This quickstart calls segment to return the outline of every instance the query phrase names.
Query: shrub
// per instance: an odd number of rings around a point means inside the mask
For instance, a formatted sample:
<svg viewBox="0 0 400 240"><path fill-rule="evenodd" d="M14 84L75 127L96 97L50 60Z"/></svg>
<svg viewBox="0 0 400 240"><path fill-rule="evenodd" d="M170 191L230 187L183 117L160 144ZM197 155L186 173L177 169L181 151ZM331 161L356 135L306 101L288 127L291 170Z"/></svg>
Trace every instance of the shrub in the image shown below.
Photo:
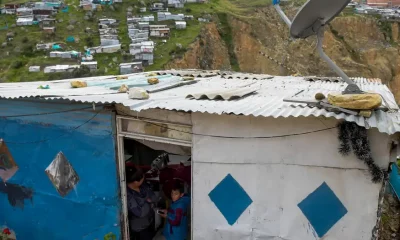
<svg viewBox="0 0 400 240"><path fill-rule="evenodd" d="M14 69L18 69L22 67L24 65L22 61L16 60L18 61L16 61L12 64L12 68Z"/></svg>

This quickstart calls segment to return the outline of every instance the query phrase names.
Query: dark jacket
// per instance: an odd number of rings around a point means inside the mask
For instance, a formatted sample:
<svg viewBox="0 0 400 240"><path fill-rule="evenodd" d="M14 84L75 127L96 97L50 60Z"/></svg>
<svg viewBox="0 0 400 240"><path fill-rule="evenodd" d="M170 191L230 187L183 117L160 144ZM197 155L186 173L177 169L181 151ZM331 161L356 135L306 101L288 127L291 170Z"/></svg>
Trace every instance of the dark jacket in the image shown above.
<svg viewBox="0 0 400 240"><path fill-rule="evenodd" d="M190 203L190 196L185 195L179 199L171 204L171 206L168 210L167 219L166 225L163 232L164 237L168 240L185 240L187 236L188 226L188 221L187 217Z"/></svg>
<svg viewBox="0 0 400 240"><path fill-rule="evenodd" d="M128 187L127 190L127 202L129 214L129 222L131 231L138 232L147 228L153 223L155 213L151 206L151 203L147 202L147 199L151 199L152 202L156 202L156 196L152 191L149 186L144 183L140 187L140 193L133 190Z"/></svg>

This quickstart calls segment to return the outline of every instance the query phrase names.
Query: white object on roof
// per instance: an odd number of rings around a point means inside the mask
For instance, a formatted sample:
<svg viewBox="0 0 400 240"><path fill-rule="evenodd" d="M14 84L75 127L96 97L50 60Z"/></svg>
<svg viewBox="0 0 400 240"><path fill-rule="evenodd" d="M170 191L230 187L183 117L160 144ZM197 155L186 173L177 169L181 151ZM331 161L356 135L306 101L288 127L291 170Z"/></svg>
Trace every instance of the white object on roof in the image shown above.
<svg viewBox="0 0 400 240"><path fill-rule="evenodd" d="M44 82L52 88L52 94L60 97L52 97L48 99L63 99L80 102L113 103L120 103L135 111L139 111L156 108L189 112L205 112L213 114L228 114L276 118L281 117L302 117L317 116L331 117L357 123L360 126L376 128L381 132L392 134L400 131L400 114L394 97L386 85L375 82L370 82L363 78L354 78L355 83L364 91L369 91L381 94L394 112L386 112L382 110L376 110L369 119L363 117L331 112L324 109L310 107L305 104L283 102L283 99L292 97L302 91L296 98L312 100L317 92L322 92L325 96L330 93L343 91L347 85L343 82L317 81L313 82L307 81L302 77L287 77L275 76L271 80L269 75L240 74L229 74L222 76L213 73L206 78L202 78L198 83L155 93L151 97L151 101L127 101L126 97L114 94L109 89L97 87L89 87L84 91L80 93L70 90L68 82L59 81L55 82ZM257 84L260 88L257 93L234 101L194 100L186 99L187 94L205 91L237 89L249 84ZM6 83L0 84L0 97L8 98L33 97L37 95L36 91L37 83ZM192 74L196 77L199 71L165 71L162 73L173 74ZM90 86L90 81L102 82L101 77L97 77L87 81Z"/></svg>

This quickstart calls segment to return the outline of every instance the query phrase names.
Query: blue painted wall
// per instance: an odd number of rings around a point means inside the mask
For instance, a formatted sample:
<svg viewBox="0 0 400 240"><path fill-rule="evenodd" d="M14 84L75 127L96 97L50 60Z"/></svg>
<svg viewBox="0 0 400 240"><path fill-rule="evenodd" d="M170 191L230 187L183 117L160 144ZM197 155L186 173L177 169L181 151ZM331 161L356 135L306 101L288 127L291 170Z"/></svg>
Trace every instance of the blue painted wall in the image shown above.
<svg viewBox="0 0 400 240"><path fill-rule="evenodd" d="M400 172L398 167L396 163L392 163L392 172L390 174L389 181L390 179L390 184L391 184L394 191L396 195L396 196L400 197Z"/></svg>
<svg viewBox="0 0 400 240"><path fill-rule="evenodd" d="M33 193L32 201L25 199L23 208L12 206L9 201L7 194L0 192L0 226L5 224L16 233L17 239L44 240L61 240L82 239L86 240L103 239L106 234L112 232L120 239L120 203L118 193L119 186L117 172L115 149L115 143L112 131L112 113L104 111L99 114L92 120L78 129L73 129L93 117L96 112L91 109L81 111L31 117L3 118L1 116L61 111L69 109L82 108L86 105L48 102L16 101L0 100L0 138L4 139L19 169L16 173L8 182L32 189ZM46 169L60 150L62 151L77 173L80 179L75 189L68 193L65 197L61 197L45 173ZM37 140L52 140L37 143Z"/></svg>

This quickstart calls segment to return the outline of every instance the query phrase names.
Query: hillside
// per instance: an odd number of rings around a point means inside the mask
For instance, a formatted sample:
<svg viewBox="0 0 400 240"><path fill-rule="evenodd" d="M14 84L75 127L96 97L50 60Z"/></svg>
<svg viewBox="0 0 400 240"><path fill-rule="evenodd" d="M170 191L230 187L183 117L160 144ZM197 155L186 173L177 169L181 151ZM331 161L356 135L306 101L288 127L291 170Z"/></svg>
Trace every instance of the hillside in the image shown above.
<svg viewBox="0 0 400 240"><path fill-rule="evenodd" d="M154 65L148 66L146 70L173 68L190 68L230 70L281 75L319 75L336 76L319 57L315 50L315 39L293 41L288 38L288 30L271 5L268 0L247 1L241 0L211 0L207 4L186 4L184 9L169 9L174 13L182 13L194 15L195 19L199 17L207 17L211 19L211 23L203 23L196 20L188 21L187 30L172 30L170 37L166 42L154 39L156 46L154 56ZM133 14L139 15L139 9L143 4L150 5L150 1L131 0L105 7L102 11L95 11L89 20L85 20L86 12L79 8L79 0L65 0L65 4L69 6L69 13L59 12L56 17L57 33L53 36L45 35L38 26L12 27L15 22L15 16L1 15L0 25L8 23L9 29L0 31L2 51L0 51L0 81L29 81L61 78L61 74L30 73L27 68L32 65L76 64L75 60L48 58L48 53L35 51L34 46L40 42L59 42L65 44L67 50L83 51L85 46L99 45L97 22L98 18L115 18L120 21L118 34L123 48L122 53L106 54L96 54L95 59L98 63L97 75L118 74L118 63L132 61L132 56L127 54L130 42L127 33L126 12L129 7L133 7ZM400 33L398 23L381 22L377 17L357 15L349 11L345 11L328 26L325 36L324 47L330 57L351 76L373 77L380 78L389 85L395 94L398 101L400 101L400 64L399 49ZM289 16L293 16L303 0L297 0L283 7ZM80 42L74 43L66 43L67 36L73 36ZM7 34L14 34L12 42L6 42ZM259 54L260 50L271 58ZM90 32L85 32L85 28L90 28ZM284 68L275 62L283 63ZM167 22L172 26L174 22Z"/></svg>
<svg viewBox="0 0 400 240"><path fill-rule="evenodd" d="M87 12L79 7L79 0L64 0L69 9L68 13L60 12L56 15L56 31L55 35L49 35L43 32L39 26L15 26L16 16L12 15L0 15L0 29L8 25L8 29L0 30L0 44L1 48L0 55L0 81L29 81L59 79L62 74L45 74L42 72L34 73L28 72L28 67L34 65L44 66L60 64L77 64L77 61L72 59L51 58L47 57L49 53L44 51L36 51L35 47L37 43L57 42L64 46L63 50L73 50L83 52L85 47L99 46L100 42L97 23L99 18L113 18L119 20L118 35L122 45L122 49L121 53L108 54L96 54L93 59L98 61L98 68L97 75L112 74L119 74L118 64L122 62L132 62L132 56L128 55L130 40L127 33L127 9L132 6L134 15L139 15L139 7L143 5L143 1L136 0L120 3L116 3L110 6L105 6L102 11L94 11L91 17L87 20ZM185 52L186 47L195 40L204 24L196 20L187 21L187 29L183 30L172 30L170 39L165 43L160 40L152 39L156 42L155 57L155 64L145 69L147 70L160 69L169 61L169 54L176 52ZM193 15L196 19L214 10L209 8L216 5L200 4L194 3L186 5L184 9L170 9L170 12L183 13ZM73 36L77 42L74 43L66 42L67 36ZM7 42L7 36L12 36L12 40ZM16 1L7 0L5 3L15 3ZM173 26L175 22L167 22L168 25ZM147 12L142 14L148 15L153 13ZM148 0L145 5L151 5ZM89 27L91 31L84 31Z"/></svg>

